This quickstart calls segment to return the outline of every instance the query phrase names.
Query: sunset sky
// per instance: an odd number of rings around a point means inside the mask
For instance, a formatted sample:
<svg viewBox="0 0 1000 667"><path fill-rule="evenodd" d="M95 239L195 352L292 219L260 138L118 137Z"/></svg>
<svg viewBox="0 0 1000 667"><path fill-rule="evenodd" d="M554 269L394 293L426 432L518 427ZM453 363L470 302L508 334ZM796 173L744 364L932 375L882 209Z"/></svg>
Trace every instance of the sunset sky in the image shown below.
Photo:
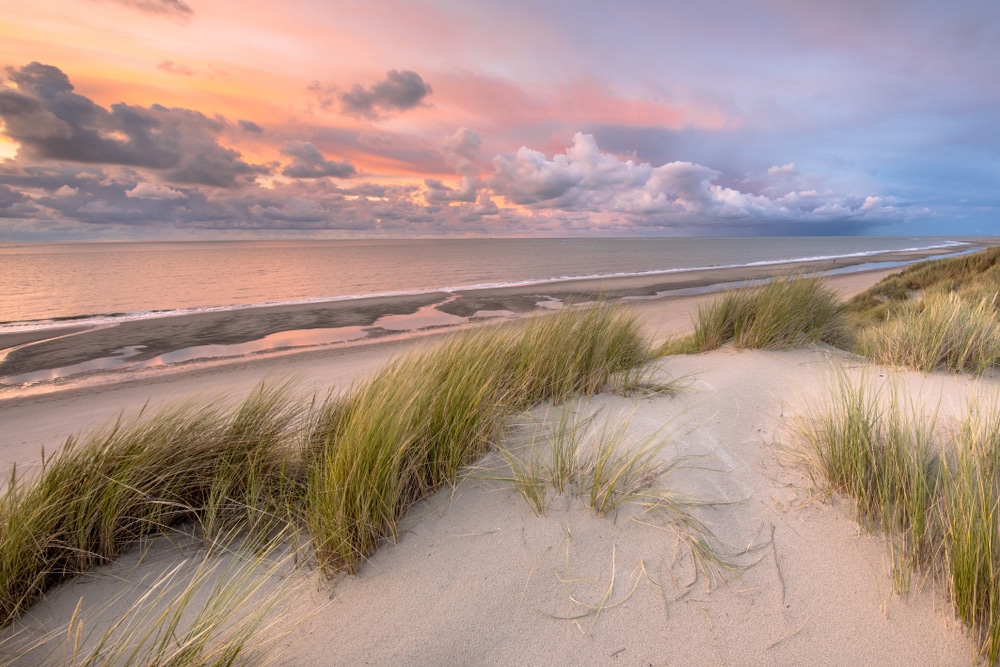
<svg viewBox="0 0 1000 667"><path fill-rule="evenodd" d="M889 0L547 1L111 0L0 0L0 241L478 235L512 236L727 235L1000 235L1000 4L994 0Z"/></svg>

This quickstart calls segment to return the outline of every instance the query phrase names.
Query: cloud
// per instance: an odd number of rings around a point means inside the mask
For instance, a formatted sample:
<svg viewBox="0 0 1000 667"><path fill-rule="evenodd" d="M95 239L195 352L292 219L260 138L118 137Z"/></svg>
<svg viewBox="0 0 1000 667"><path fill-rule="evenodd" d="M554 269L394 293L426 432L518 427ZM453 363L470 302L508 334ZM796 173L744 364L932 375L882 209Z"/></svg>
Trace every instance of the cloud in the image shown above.
<svg viewBox="0 0 1000 667"><path fill-rule="evenodd" d="M117 206L102 200L97 201L89 202L78 208L76 212L79 217L88 218L94 218L101 220L115 222L132 222L144 220L145 216L143 209L138 208Z"/></svg>
<svg viewBox="0 0 1000 667"><path fill-rule="evenodd" d="M480 193L480 194L476 204L471 210L471 214L475 216L483 216L496 215L499 213L499 209L495 202L493 201L488 192L484 191Z"/></svg>
<svg viewBox="0 0 1000 667"><path fill-rule="evenodd" d="M37 208L31 203L30 199L18 191L0 183L0 218L19 218L32 216L38 213Z"/></svg>
<svg viewBox="0 0 1000 667"><path fill-rule="evenodd" d="M125 196L129 198L137 198L159 200L165 200L184 199L188 197L185 193L166 186L158 185L144 181L136 184L136 186L130 190L125 191Z"/></svg>
<svg viewBox="0 0 1000 667"><path fill-rule="evenodd" d="M577 132L567 152L548 158L543 153L523 147L513 156L497 156L494 160L494 173L485 181L495 194L502 196L510 203L538 212L553 211L591 214L595 219L608 219L610 214L625 215L638 230L649 225L740 224L764 226L792 222L805 225L821 222L864 219L873 224L898 219L900 211L876 196L858 197L850 195L791 193L782 197L770 197L720 185L721 171L691 162L676 161L655 166L601 153L593 136Z"/></svg>
<svg viewBox="0 0 1000 667"><path fill-rule="evenodd" d="M871 196L867 196L864 201L859 210L864 211L876 210L883 205L883 200L881 197Z"/></svg>
<svg viewBox="0 0 1000 667"><path fill-rule="evenodd" d="M283 146L280 152L284 155L293 158L292 162L281 171L282 175L292 178L304 178L308 179L325 177L344 178L350 178L356 174L356 168L347 160L338 162L326 160L321 153L312 143L300 141L290 141Z"/></svg>
<svg viewBox="0 0 1000 667"><path fill-rule="evenodd" d="M652 174L652 168L647 164L639 165L631 161L621 161L616 156L600 154L593 136L577 133L572 146L562 155L555 155L551 161L541 152L521 147L512 159L502 156L494 157L494 174L488 181L494 191L512 203L520 205L571 210L596 208L601 203L597 200L611 200L623 185L633 186L648 182Z"/></svg>
<svg viewBox="0 0 1000 667"><path fill-rule="evenodd" d="M256 134L263 134L264 131L262 127L256 123L252 121L240 119L237 122L239 128L245 132Z"/></svg>
<svg viewBox="0 0 1000 667"><path fill-rule="evenodd" d="M479 133L462 126L455 133L444 140L442 146L446 162L459 173L472 177L478 177L482 166L480 162L482 141Z"/></svg>
<svg viewBox="0 0 1000 667"><path fill-rule="evenodd" d="M432 179L425 179L426 190L424 196L428 204L448 204L455 202L475 203L477 199L478 180L464 176L458 189L445 186L440 180Z"/></svg>
<svg viewBox="0 0 1000 667"><path fill-rule="evenodd" d="M56 67L35 62L18 69L7 67L8 77L18 88L0 87L0 116L6 127L6 134L21 145L22 153L35 160L50 160L143 167L160 171L167 181L231 187L251 181L260 170L243 161L239 152L219 145L218 136L228 126L221 117L209 118L200 112L179 108L168 108L155 104L147 108L120 103L112 104L109 111L76 92L68 77Z"/></svg>
<svg viewBox="0 0 1000 667"><path fill-rule="evenodd" d="M481 136L477 132L465 127L461 127L451 136L446 139L444 143L444 147L446 151L470 161L478 160L482 142Z"/></svg>
<svg viewBox="0 0 1000 667"><path fill-rule="evenodd" d="M326 221L330 216L322 205L316 202L304 199L292 199L279 206L269 206L253 205L249 210L253 216L275 221L301 223L316 223Z"/></svg>
<svg viewBox="0 0 1000 667"><path fill-rule="evenodd" d="M157 66L157 68L168 73L183 76L190 77L195 76L195 72L186 66L177 64L169 60L163 60Z"/></svg>
<svg viewBox="0 0 1000 667"><path fill-rule="evenodd" d="M317 80L311 82L306 89L314 94L321 110L326 111L331 111L335 107L337 98L336 95L337 87L332 84L325 84Z"/></svg>
<svg viewBox="0 0 1000 667"><path fill-rule="evenodd" d="M798 174L795 162L791 162L787 164L779 166L772 166L767 170L768 176L785 175L793 175Z"/></svg>
<svg viewBox="0 0 1000 667"><path fill-rule="evenodd" d="M385 79L367 88L356 83L349 91L339 95L343 113L375 120L387 117L418 106L433 91L415 71L406 70L402 71L390 70Z"/></svg>
<svg viewBox="0 0 1000 667"><path fill-rule="evenodd" d="M182 0L111 0L119 4L134 9L143 13L183 19L188 19L194 16L194 12L192 8Z"/></svg>

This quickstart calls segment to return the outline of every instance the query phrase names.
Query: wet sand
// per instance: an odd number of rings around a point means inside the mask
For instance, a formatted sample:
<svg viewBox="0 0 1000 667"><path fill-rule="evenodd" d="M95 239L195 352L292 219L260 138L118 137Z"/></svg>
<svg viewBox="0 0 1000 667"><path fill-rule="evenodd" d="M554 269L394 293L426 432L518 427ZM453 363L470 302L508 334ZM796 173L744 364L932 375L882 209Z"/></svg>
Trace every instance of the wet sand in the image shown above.
<svg viewBox="0 0 1000 667"><path fill-rule="evenodd" d="M827 271L870 262L872 258L843 259L679 272L668 274L565 281L535 285L386 297L252 308L129 321L98 328L71 327L39 332L0 335L0 378L16 377L51 369L70 367L99 359L118 359L128 350L127 364L116 372L119 380L130 379L121 373L130 364L158 359L167 353L203 346L226 346L244 344L282 332L361 328L356 337L363 342L407 333L376 326L381 317L415 315L421 308L436 307L444 321L471 317L484 312L522 314L537 310L539 303L576 303L597 300L652 298L679 290L695 290L725 283L735 283L779 275ZM941 254L940 249L878 255L877 261L909 261ZM0 400L17 396L21 387L0 388ZM60 378L42 383L55 390L66 381ZM108 375L108 370L86 369L92 375ZM305 342L287 346L302 349L311 346ZM414 328L432 329L442 324L423 326L417 323ZM147 372L163 372L163 368L146 368ZM245 357L234 352L237 358L229 361L243 361Z"/></svg>

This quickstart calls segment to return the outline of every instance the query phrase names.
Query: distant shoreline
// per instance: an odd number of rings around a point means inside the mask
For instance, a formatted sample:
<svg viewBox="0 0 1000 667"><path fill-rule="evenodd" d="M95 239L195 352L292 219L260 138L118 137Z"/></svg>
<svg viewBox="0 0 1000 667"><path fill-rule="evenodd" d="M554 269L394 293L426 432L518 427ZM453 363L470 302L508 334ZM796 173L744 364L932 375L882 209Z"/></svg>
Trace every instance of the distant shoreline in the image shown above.
<svg viewBox="0 0 1000 667"><path fill-rule="evenodd" d="M79 374L98 374L170 366L203 359L231 361L281 352L313 350L335 344L339 347L410 335L465 323L482 316L516 316L537 310L540 303L565 304L603 300L669 298L677 293L711 291L712 287L804 272L819 272L891 262L911 262L942 255L941 247L859 256L602 278L567 279L554 282L341 300L202 312L166 317L132 320L96 327L81 326L0 335L0 384L6 378L26 377L45 384L66 382L57 372L51 379L44 374L51 369L79 369ZM302 332L305 343L284 343L272 348L251 343L282 333ZM9 398L26 385L9 383L0 390L0 397ZM963 253L986 245L971 244L960 247ZM380 326L384 320L398 320L393 329ZM177 352L189 349L191 360Z"/></svg>

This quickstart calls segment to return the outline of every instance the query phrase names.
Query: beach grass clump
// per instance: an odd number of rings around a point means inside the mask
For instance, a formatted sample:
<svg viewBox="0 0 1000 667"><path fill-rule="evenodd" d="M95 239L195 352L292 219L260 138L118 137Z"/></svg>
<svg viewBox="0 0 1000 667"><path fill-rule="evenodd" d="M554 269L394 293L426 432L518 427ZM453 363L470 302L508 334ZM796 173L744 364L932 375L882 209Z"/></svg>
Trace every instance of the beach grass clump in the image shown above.
<svg viewBox="0 0 1000 667"><path fill-rule="evenodd" d="M396 360L350 390L316 405L303 402L288 383L259 388L233 410L220 400L193 401L119 421L83 437L73 437L30 479L14 471L0 498L0 623L6 626L51 586L114 559L145 537L193 521L209 550L224 536L239 532L264 549L274 539L298 541L304 531L321 570L354 572L385 538L396 538L396 523L412 504L454 480L460 468L481 457L497 441L511 415L545 400L564 401L574 394L598 392L625 371L649 358L648 345L641 337L635 317L618 307L573 309L521 323L473 330L450 337L439 347L417 351Z"/></svg>
<svg viewBox="0 0 1000 667"><path fill-rule="evenodd" d="M315 424L315 463L310 467L307 494L307 521L321 566L353 572L387 537L394 538L398 520L410 505L453 479L460 467L482 456L497 439L508 417L544 400L564 401L573 394L593 393L605 387L616 374L648 359L648 346L641 338L636 319L619 308L598 307L570 310L515 325L468 332L433 350L413 353L398 360L320 411L330 417Z"/></svg>
<svg viewBox="0 0 1000 667"><path fill-rule="evenodd" d="M530 319L518 336L517 357L513 372L520 385L518 392L522 410L545 399L560 403L577 394L588 395L601 391L618 375L636 367L650 359L650 348L642 335L638 319L623 309L611 306L596 306L578 310L564 310L554 315Z"/></svg>
<svg viewBox="0 0 1000 667"><path fill-rule="evenodd" d="M280 480L296 413L285 387L259 388L231 415L210 401L199 405L191 402L116 422L83 438L71 437L57 453L46 460L38 479L18 478L14 469L0 502L0 626L15 618L47 588L97 565L110 562L143 537L190 520L212 528L205 537L225 526L262 527L260 516L274 516L272 494L284 484Z"/></svg>
<svg viewBox="0 0 1000 667"><path fill-rule="evenodd" d="M606 516L618 510L623 504L636 501L647 490L653 488L669 467L659 457L669 441L654 434L636 444L628 445L628 419L613 424L605 420L590 449L590 455L584 460L582 477L588 490L589 504L598 516Z"/></svg>
<svg viewBox="0 0 1000 667"><path fill-rule="evenodd" d="M85 608L82 597L67 624L40 634L28 624L6 634L0 642L0 666L58 664L80 667L115 665L119 666L174 665L181 667L240 664L266 665L278 642L297 626L293 619L283 614L306 585L306 578L289 587L286 577L295 555L282 547L280 538L263 548L256 542L247 543L241 535L220 535L216 549L200 549L160 571L153 571L123 582L109 601Z"/></svg>
<svg viewBox="0 0 1000 667"><path fill-rule="evenodd" d="M849 300L848 307L853 317L863 325L880 321L892 314L897 306L926 293L937 291L944 293L959 292L967 295L978 292L980 297L985 296L984 292L995 294L1000 286L1000 245L964 256L919 262L891 275Z"/></svg>
<svg viewBox="0 0 1000 667"><path fill-rule="evenodd" d="M982 373L1000 365L1000 246L963 256L920 263L890 276L850 300L847 305L849 319L857 331L854 351L879 363L911 367L925 372L940 371Z"/></svg>
<svg viewBox="0 0 1000 667"><path fill-rule="evenodd" d="M643 504L652 497L659 497L654 489L662 477L677 465L662 460L662 452L671 440L658 431L633 443L630 417L607 418L597 424L598 411L582 413L577 406L567 404L561 410L558 418L552 421L550 428L534 434L524 446L517 449L501 448L499 454L511 472L510 476L487 474L484 478L512 483L536 514L545 515L549 503L548 488L558 495L582 498L597 516L609 516L628 503Z"/></svg>
<svg viewBox="0 0 1000 667"><path fill-rule="evenodd" d="M1000 318L997 311L997 293L983 295L977 292L978 300L953 292L934 291L927 294L920 300L908 302L898 307L894 315L884 321L864 328L857 336L855 351L879 363L912 367L925 372L942 369L954 372L981 373L1000 364Z"/></svg>
<svg viewBox="0 0 1000 667"><path fill-rule="evenodd" d="M824 286L819 276L795 276L776 279L762 286L742 288L726 292L708 304L700 307L694 323L694 332L688 337L667 343L661 353L692 353L710 351L730 342L737 348L769 349L793 347L820 341L843 346L849 335L843 307L835 292Z"/></svg>
<svg viewBox="0 0 1000 667"><path fill-rule="evenodd" d="M510 412L510 383L502 366L511 353L504 337L475 332L453 340L431 351L414 353L387 366L326 409L331 419L316 426L324 435L308 474L306 521L321 563L327 568L355 571L361 561L376 549L383 537L395 537L395 524L409 506L454 478L460 467L481 456L492 443Z"/></svg>
<svg viewBox="0 0 1000 667"><path fill-rule="evenodd" d="M865 381L855 385L843 379L827 410L810 422L803 433L832 489L853 497L859 517L866 526L885 532L894 551L894 582L905 582L918 569L940 580L949 593L956 615L974 631L981 652L993 663L1000 657L1000 407L995 399L986 409L974 404L956 429L947 430L936 428L936 416L923 414L915 405L904 406L893 390L888 397Z"/></svg>
<svg viewBox="0 0 1000 667"><path fill-rule="evenodd" d="M930 537L931 533L930 517L939 483L939 466L934 454L933 425L913 416L913 410L905 410L898 391L866 382L853 383L841 376L831 408L812 422L805 435L832 489L855 499L857 513L864 524L897 537L902 541L902 552L916 564L931 553Z"/></svg>
<svg viewBox="0 0 1000 667"><path fill-rule="evenodd" d="M948 586L958 618L979 631L982 651L994 662L1000 657L1000 536L1000 415L999 406L994 402L987 411L974 404L955 436L954 445L943 460L945 469L941 518L944 553L947 565Z"/></svg>

